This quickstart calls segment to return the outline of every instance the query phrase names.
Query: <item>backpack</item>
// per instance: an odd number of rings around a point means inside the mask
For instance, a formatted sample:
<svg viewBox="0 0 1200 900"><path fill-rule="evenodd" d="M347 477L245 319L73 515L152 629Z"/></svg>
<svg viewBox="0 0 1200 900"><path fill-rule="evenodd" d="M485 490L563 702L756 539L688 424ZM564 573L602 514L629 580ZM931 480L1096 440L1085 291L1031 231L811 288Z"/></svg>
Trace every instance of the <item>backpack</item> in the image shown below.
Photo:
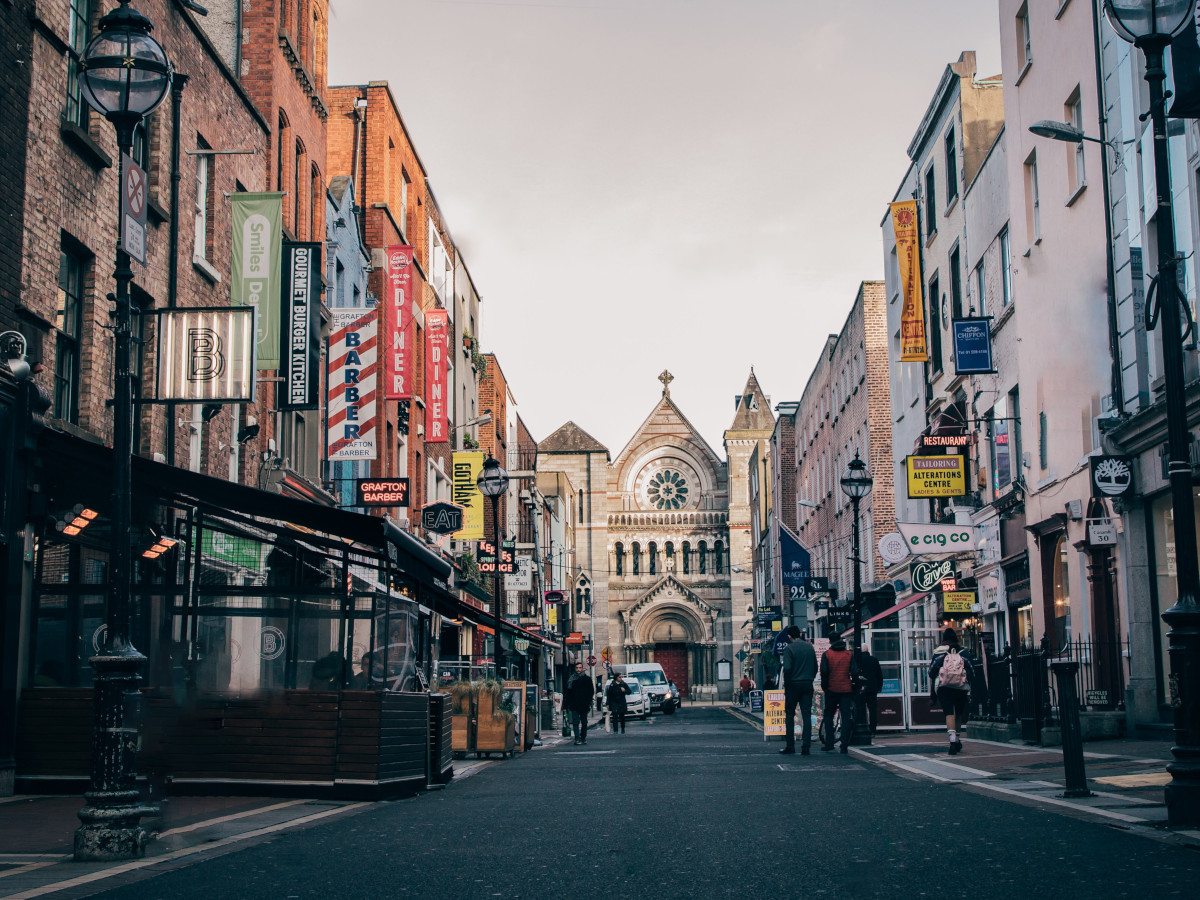
<svg viewBox="0 0 1200 900"><path fill-rule="evenodd" d="M968 682L967 667L966 662L959 651L955 649L949 649L943 659L939 674L939 687L952 688L963 690L967 688Z"/></svg>

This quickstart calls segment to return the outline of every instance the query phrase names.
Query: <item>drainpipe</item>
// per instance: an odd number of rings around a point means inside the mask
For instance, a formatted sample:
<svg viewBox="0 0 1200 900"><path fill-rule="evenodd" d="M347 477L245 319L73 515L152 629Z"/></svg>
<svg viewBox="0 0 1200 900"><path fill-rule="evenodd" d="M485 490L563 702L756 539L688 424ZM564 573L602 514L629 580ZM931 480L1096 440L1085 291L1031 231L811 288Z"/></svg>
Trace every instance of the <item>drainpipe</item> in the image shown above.
<svg viewBox="0 0 1200 900"><path fill-rule="evenodd" d="M173 77L171 86L172 103L171 181L168 271L168 286L167 307L174 308L177 304L179 235L179 191L181 180L180 162L181 144L180 130L181 126L181 94L189 79L188 75L176 72ZM166 424L166 463L175 466L176 421L174 404L168 404L168 414Z"/></svg>
<svg viewBox="0 0 1200 900"><path fill-rule="evenodd" d="M1107 310L1111 364L1111 391L1114 410L1118 415L1124 412L1123 386L1121 376L1121 367L1115 279L1115 269L1113 243L1114 238L1109 176L1109 133L1104 101L1100 12L1098 3L1092 4L1097 95L1099 137L1103 176L1102 181L1102 193L1105 217L1106 238Z"/></svg>

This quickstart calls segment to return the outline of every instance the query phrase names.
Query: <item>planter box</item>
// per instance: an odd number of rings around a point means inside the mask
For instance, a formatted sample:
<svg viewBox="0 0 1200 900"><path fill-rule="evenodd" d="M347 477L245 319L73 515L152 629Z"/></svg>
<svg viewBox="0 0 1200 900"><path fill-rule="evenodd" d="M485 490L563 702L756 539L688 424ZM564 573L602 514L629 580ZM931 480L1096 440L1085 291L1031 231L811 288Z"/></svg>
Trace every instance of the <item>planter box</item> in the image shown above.
<svg viewBox="0 0 1200 900"><path fill-rule="evenodd" d="M430 784L445 784L453 777L453 767L451 699L447 693L436 693L429 696L429 751L427 779Z"/></svg>
<svg viewBox="0 0 1200 900"><path fill-rule="evenodd" d="M513 753L516 744L515 721L505 718L494 718L489 715L481 715L477 723L475 745L473 749L478 753L486 752Z"/></svg>

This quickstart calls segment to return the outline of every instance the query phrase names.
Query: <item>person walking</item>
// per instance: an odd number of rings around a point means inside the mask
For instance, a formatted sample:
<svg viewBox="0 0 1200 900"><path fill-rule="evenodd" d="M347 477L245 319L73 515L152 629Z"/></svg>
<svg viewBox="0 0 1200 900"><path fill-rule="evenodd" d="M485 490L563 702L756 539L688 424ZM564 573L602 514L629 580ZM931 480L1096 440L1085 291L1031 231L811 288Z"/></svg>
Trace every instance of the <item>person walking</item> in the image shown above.
<svg viewBox="0 0 1200 900"><path fill-rule="evenodd" d="M785 747L778 752L782 754L795 754L795 718L798 707L803 719L801 742L801 755L809 755L811 740L811 716L814 680L817 674L817 663L814 647L803 638L797 625L790 625L786 631L791 639L783 651L781 668L785 693Z"/></svg>
<svg viewBox="0 0 1200 900"><path fill-rule="evenodd" d="M625 729L627 710L627 697L631 692L629 685L625 683L622 675L618 672L610 679L605 698L610 712L612 733L625 733Z"/></svg>
<svg viewBox="0 0 1200 900"><path fill-rule="evenodd" d="M860 679L860 694L866 710L869 732L873 736L876 732L878 721L878 708L877 697L882 688L882 672L879 661L864 647L858 654L858 671Z"/></svg>
<svg viewBox="0 0 1200 900"><path fill-rule="evenodd" d="M966 714L972 688L978 685L978 664L968 650L961 647L958 635L952 627L943 631L941 644L935 648L929 669L932 698L945 713L949 744L948 754L954 755L962 751L963 746L958 734L958 726L965 723Z"/></svg>
<svg viewBox="0 0 1200 900"><path fill-rule="evenodd" d="M749 695L752 688L752 681L749 676L749 673L744 673L739 683L740 696L739 699L741 705L747 705L749 700Z"/></svg>
<svg viewBox="0 0 1200 900"><path fill-rule="evenodd" d="M586 674L582 662L576 662L574 673L569 677L563 700L564 709L568 711L574 735L574 745L586 744L588 725L588 718L594 693L594 687L591 677Z"/></svg>
<svg viewBox="0 0 1200 900"><path fill-rule="evenodd" d="M843 754L848 753L848 741L853 728L853 688L851 676L852 656L841 635L835 632L830 638L831 642L830 648L823 654L820 665L820 672L824 695L824 719L822 725L825 736L822 751L832 751L837 737L834 732L834 715L840 711L840 749Z"/></svg>

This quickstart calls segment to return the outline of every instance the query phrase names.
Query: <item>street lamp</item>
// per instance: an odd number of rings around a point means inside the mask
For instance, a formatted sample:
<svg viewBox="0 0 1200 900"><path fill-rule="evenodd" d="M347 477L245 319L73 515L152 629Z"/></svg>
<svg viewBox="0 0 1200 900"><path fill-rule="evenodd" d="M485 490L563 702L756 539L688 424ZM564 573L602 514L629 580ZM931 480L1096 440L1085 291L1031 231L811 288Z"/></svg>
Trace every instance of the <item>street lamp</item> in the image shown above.
<svg viewBox="0 0 1200 900"><path fill-rule="evenodd" d="M1162 332L1164 391L1178 595L1176 603L1161 615L1171 629L1168 635L1170 701L1174 716L1175 744L1172 748L1173 761L1166 766L1173 779L1164 789L1170 827L1200 827L1200 565L1197 554L1192 468L1189 457L1191 439L1185 402L1180 300L1177 290L1177 265L1167 141L1164 50L1187 27L1195 27L1195 0L1105 0L1105 14L1118 35L1141 49L1145 58L1154 149L1159 305Z"/></svg>
<svg viewBox="0 0 1200 900"><path fill-rule="evenodd" d="M477 478L477 486L482 494L491 498L496 567L494 574L494 603L493 607L494 643L494 664L497 680L503 680L503 650L501 638L501 579L500 570L501 542L498 511L500 496L507 491L509 484L508 474L498 461L488 455Z"/></svg>
<svg viewBox="0 0 1200 900"><path fill-rule="evenodd" d="M131 376L131 259L118 237L115 273L113 437L113 492L109 562L109 583L104 646L90 661L95 671L91 785L79 814L82 825L75 831L74 859L90 862L143 857L148 834L138 820L155 810L142 804L135 784L140 718L139 668L146 660L131 641L131 550L130 546L133 382ZM80 90L90 106L114 124L119 150L118 187L124 190L124 157L131 152L135 129L165 98L172 80L172 68L160 45L151 37L152 21L122 2L98 22L99 33L88 44L80 61Z"/></svg>
<svg viewBox="0 0 1200 900"><path fill-rule="evenodd" d="M855 676L860 670L862 615L859 509L860 503L872 490L873 480L856 450L856 456L848 465L840 481L842 491L851 500L853 512L853 558L854 622L854 654L853 659ZM865 717L866 709L862 702L860 687L856 676L854 683L854 722L850 743L856 746L870 746L871 740Z"/></svg>

